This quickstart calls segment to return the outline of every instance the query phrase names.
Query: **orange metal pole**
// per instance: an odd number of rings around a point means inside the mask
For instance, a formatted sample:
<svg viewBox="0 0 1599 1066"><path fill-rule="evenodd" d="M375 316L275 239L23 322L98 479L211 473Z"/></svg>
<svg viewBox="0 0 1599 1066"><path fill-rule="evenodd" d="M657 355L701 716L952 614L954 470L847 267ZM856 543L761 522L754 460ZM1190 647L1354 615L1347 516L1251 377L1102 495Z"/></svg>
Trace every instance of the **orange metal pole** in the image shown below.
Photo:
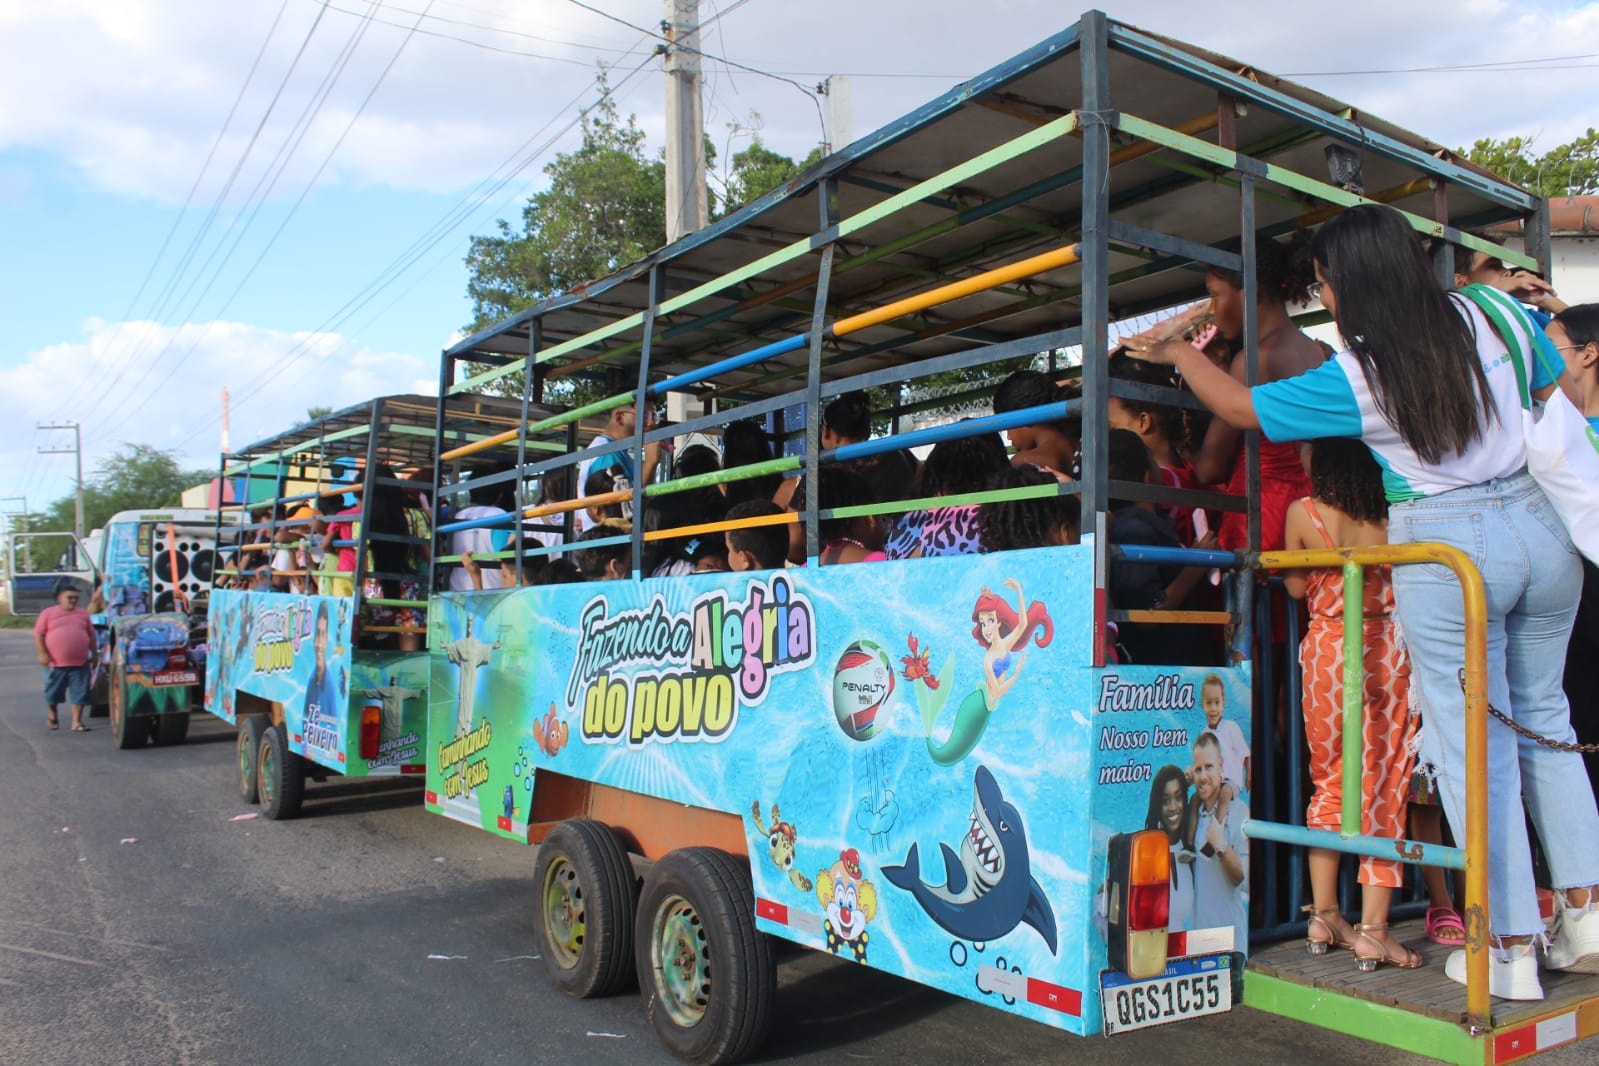
<svg viewBox="0 0 1599 1066"><path fill-rule="evenodd" d="M944 303L1050 270L1076 263L1080 260L1080 245L1076 243L1034 256L896 301L875 309L835 321L831 329L833 336L842 336Z"/></svg>

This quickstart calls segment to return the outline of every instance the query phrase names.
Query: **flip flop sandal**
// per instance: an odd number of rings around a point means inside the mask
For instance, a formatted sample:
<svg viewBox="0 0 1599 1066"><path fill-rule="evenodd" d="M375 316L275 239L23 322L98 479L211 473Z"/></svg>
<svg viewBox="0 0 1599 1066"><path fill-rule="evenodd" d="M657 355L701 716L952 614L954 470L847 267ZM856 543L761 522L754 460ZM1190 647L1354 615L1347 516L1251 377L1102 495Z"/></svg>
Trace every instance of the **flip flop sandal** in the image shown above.
<svg viewBox="0 0 1599 1066"><path fill-rule="evenodd" d="M47 720L47 728L52 731L55 731L59 729L59 723L58 718L54 715L50 715Z"/></svg>
<svg viewBox="0 0 1599 1066"><path fill-rule="evenodd" d="M91 728L80 724L71 726L71 731L83 733L91 731Z"/></svg>
<svg viewBox="0 0 1599 1066"><path fill-rule="evenodd" d="M1440 945L1458 947L1465 945L1465 930L1462 918L1452 907L1435 907L1428 910L1425 917L1425 928L1428 939Z"/></svg>

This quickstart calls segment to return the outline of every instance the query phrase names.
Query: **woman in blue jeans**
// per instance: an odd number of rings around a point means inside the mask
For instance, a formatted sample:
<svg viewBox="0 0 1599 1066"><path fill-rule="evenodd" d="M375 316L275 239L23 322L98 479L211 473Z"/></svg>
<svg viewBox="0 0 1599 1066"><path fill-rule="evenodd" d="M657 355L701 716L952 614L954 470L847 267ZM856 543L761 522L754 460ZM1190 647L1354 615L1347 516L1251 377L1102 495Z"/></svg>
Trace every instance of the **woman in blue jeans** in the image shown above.
<svg viewBox="0 0 1599 1066"><path fill-rule="evenodd" d="M1581 564L1566 529L1526 469L1515 372L1504 343L1471 299L1440 290L1421 244L1402 215L1390 208L1362 204L1325 223L1311 247L1323 302L1352 348L1303 375L1248 389L1180 340L1158 342L1145 357L1175 365L1198 397L1220 417L1238 428L1260 428L1273 440L1346 437L1364 440L1383 468L1392 543L1440 542L1462 549L1481 570L1487 593L1489 699L1517 723L1556 741L1575 740L1560 679L1581 583ZM1494 936L1490 989L1499 998L1542 999L1534 945L1545 931L1537 903L1522 803L1542 841L1563 911L1544 963L1548 968L1599 972L1599 818L1579 755L1523 740L1501 723L1489 721L1488 781L1466 781L1464 749L1464 612L1460 586L1446 566L1430 564L1394 568L1397 609L1425 717L1422 757L1438 769L1440 792L1458 839L1463 839L1466 789L1489 787L1490 928ZM1546 396L1556 383L1543 359L1528 368L1535 396ZM1448 977L1465 981L1464 951L1455 951L1445 964Z"/></svg>

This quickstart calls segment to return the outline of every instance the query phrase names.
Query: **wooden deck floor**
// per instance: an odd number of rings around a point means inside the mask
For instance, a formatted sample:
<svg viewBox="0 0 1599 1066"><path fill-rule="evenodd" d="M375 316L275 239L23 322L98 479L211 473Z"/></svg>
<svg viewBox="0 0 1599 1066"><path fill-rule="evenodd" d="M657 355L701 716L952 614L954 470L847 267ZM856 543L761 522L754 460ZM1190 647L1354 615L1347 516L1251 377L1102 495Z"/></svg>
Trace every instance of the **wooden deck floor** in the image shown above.
<svg viewBox="0 0 1599 1066"><path fill-rule="evenodd" d="M1438 1019L1463 1024L1465 1017L1465 987L1445 977L1444 962L1451 949L1426 940L1423 922L1415 921L1394 926L1395 934L1426 960L1421 969L1405 970L1384 966L1371 973L1358 972L1352 953L1335 949L1320 957L1309 956L1302 939L1279 944L1250 956L1249 969L1297 984L1329 990ZM1599 976L1543 971L1539 975L1546 999L1537 1003L1492 999L1494 1030L1501 1030L1599 996Z"/></svg>

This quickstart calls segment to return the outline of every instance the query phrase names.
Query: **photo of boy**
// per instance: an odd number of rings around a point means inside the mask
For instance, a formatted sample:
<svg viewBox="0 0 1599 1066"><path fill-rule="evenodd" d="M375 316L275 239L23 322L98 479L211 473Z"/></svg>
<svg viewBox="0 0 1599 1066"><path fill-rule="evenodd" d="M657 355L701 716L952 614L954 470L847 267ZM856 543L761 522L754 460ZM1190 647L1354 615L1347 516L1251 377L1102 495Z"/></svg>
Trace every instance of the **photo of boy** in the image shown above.
<svg viewBox="0 0 1599 1066"><path fill-rule="evenodd" d="M1216 736L1220 749L1223 781L1231 785L1230 799L1251 791L1251 755L1249 746L1238 724L1234 721L1224 718L1226 700L1224 683L1218 674L1212 673L1203 678L1201 689L1201 702L1206 721L1206 730Z"/></svg>

